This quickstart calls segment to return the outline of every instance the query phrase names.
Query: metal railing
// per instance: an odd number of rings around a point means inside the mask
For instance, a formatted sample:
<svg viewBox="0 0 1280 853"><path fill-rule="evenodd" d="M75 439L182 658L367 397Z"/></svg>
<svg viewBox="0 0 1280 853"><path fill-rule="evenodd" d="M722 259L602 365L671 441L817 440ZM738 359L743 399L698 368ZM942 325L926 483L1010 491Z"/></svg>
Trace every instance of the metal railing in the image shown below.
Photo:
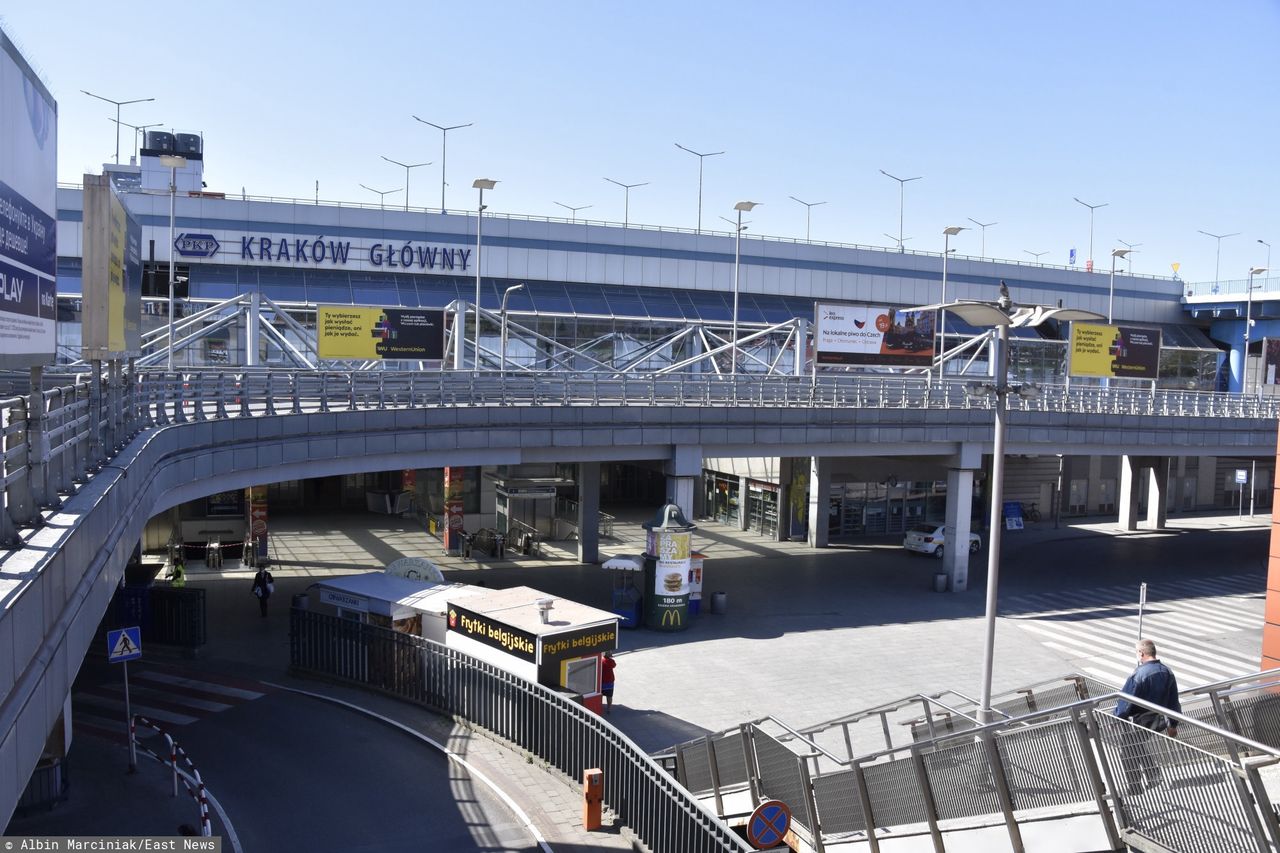
<svg viewBox="0 0 1280 853"><path fill-rule="evenodd" d="M652 851L748 851L746 844L628 738L595 714L561 694L430 640L306 610L292 609L290 625L291 664L295 671L351 682L466 720L527 752L577 781L589 767L603 770L605 802Z"/></svg>
<svg viewBox="0 0 1280 853"><path fill-rule="evenodd" d="M666 762L687 787L722 810L727 799L736 795L736 811L743 810L742 792L750 793L749 808L770 797L788 801L801 832L819 852L829 843L859 840L876 852L888 829L894 837L930 834L935 851L946 850L946 832L1004 823L1013 851L1023 850L1020 824L1026 820L1096 814L1113 848L1193 852L1280 851L1280 826L1260 769L1280 763L1277 729L1273 724L1280 673L1258 673L1182 692L1189 701L1184 713L1175 713L1114 691L1088 697L1091 684L1076 676L1011 693L1004 704L1024 712L983 726L966 716L967 728L947 732L936 726L926 738L857 756L843 756L823 747L816 737L853 721L884 718L887 712L923 705L928 715L940 697L915 696L807 730L791 730L770 717L677 746ZM1179 727L1176 740L1114 716L1114 703L1122 698L1165 715ZM1079 691L1086 694L1047 708L1035 704Z"/></svg>
<svg viewBox="0 0 1280 853"><path fill-rule="evenodd" d="M568 498L556 498L556 518L574 530L577 530L578 509L579 505L578 501ZM616 517L603 511L598 511L597 535L601 538L609 538L613 536Z"/></svg>

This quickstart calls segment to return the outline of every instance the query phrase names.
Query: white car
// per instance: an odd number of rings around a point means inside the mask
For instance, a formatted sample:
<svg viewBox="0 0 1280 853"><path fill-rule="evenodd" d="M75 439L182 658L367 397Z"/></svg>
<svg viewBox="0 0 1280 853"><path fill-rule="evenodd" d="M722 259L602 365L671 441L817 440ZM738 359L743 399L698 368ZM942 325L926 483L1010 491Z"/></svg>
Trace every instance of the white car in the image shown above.
<svg viewBox="0 0 1280 853"><path fill-rule="evenodd" d="M915 526L908 531L903 541L903 547L909 551L933 556L939 559L943 558L946 529L943 525L925 524ZM976 553L982 548L982 538L976 533L970 532L969 537L969 553Z"/></svg>

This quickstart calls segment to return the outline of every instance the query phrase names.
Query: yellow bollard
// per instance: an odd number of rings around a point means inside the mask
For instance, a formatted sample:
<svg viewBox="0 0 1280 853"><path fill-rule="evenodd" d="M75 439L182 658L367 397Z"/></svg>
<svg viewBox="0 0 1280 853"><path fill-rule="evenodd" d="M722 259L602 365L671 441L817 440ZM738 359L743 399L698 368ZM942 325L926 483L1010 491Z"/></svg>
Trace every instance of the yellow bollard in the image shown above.
<svg viewBox="0 0 1280 853"><path fill-rule="evenodd" d="M595 768L584 770L583 789L583 815L584 829L589 831L600 829L602 824L603 776L602 770Z"/></svg>

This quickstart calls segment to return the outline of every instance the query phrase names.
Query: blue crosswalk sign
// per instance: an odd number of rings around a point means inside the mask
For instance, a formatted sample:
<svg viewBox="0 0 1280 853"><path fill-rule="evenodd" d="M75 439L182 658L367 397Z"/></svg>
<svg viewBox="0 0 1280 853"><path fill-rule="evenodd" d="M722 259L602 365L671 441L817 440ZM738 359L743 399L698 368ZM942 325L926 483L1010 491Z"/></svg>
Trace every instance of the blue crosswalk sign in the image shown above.
<svg viewBox="0 0 1280 853"><path fill-rule="evenodd" d="M140 627L132 627L109 631L107 637L108 659L109 663L123 662L141 657Z"/></svg>

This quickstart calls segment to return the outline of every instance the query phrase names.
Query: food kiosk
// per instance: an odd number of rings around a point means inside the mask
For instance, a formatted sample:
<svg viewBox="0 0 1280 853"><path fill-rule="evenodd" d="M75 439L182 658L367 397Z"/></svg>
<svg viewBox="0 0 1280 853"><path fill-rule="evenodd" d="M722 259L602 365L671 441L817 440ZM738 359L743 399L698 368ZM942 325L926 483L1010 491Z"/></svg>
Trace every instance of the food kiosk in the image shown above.
<svg viewBox="0 0 1280 853"><path fill-rule="evenodd" d="M523 586L499 590L472 587L465 596L449 601L445 644L524 678L570 694L596 713L601 712L600 660L603 653L617 649L618 615Z"/></svg>
<svg viewBox="0 0 1280 853"><path fill-rule="evenodd" d="M608 559L601 565L604 570L611 572L613 583L611 608L613 613L619 617L619 625L623 628L640 628L644 595L640 587L643 582L644 560L643 556L619 555Z"/></svg>
<svg viewBox="0 0 1280 853"><path fill-rule="evenodd" d="M485 589L460 583L440 583L407 578L381 572L371 572L357 575L329 577L311 584L307 589L309 609L422 637L443 644L446 639L446 613L449 600L462 600Z"/></svg>

